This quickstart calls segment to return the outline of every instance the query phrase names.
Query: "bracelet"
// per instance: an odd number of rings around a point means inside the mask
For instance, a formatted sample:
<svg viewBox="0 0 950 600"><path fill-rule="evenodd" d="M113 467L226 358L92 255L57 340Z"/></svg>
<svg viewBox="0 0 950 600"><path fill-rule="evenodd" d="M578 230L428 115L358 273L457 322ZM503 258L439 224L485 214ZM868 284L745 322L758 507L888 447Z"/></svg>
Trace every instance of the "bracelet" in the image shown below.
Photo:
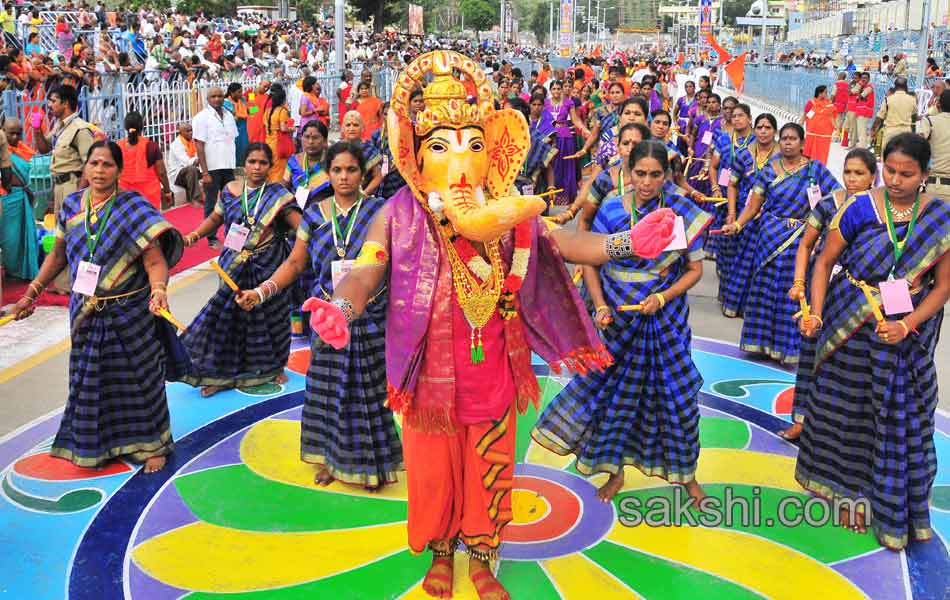
<svg viewBox="0 0 950 600"><path fill-rule="evenodd" d="M609 234L605 240L605 249L607 256L611 259L621 259L633 256L631 236L631 231L624 231L619 233Z"/></svg>
<svg viewBox="0 0 950 600"><path fill-rule="evenodd" d="M664 307L666 303L666 300L663 294L659 292L652 294L656 296L660 305L660 309Z"/></svg>
<svg viewBox="0 0 950 600"><path fill-rule="evenodd" d="M24 298L26 298L32 306L33 303L34 305L35 299L35 298L28 296L25 294L24 294L21 299Z"/></svg>
<svg viewBox="0 0 950 600"><path fill-rule="evenodd" d="M256 287L253 291L258 295L260 302L261 305L265 302L265 298L260 288Z"/></svg>
<svg viewBox="0 0 950 600"><path fill-rule="evenodd" d="M337 298L330 303L338 307L342 312L348 323L352 322L355 314L355 310L351 302L345 298Z"/></svg>
<svg viewBox="0 0 950 600"><path fill-rule="evenodd" d="M273 280L269 279L264 281L261 285L268 291L268 298L272 297L278 293L279 289L276 283Z"/></svg>
<svg viewBox="0 0 950 600"><path fill-rule="evenodd" d="M42 293L46 286L40 285L35 279L28 284L29 289L35 291L37 297ZM35 288L32 286L36 286Z"/></svg>
<svg viewBox="0 0 950 600"><path fill-rule="evenodd" d="M163 289L152 289L150 294L150 298L155 296L159 294L167 296L167 291Z"/></svg>
<svg viewBox="0 0 950 600"><path fill-rule="evenodd" d="M807 284L804 278L797 278L793 280L793 286L797 286L799 285L803 287Z"/></svg>
<svg viewBox="0 0 950 600"><path fill-rule="evenodd" d="M896 322L901 325L905 333L905 337L909 336L911 332L919 335L919 334L916 328L911 329L907 323L902 319Z"/></svg>
<svg viewBox="0 0 950 600"><path fill-rule="evenodd" d="M610 310L609 306L605 305L601 305L603 306L597 306L595 309L595 313L599 312L602 310Z"/></svg>
<svg viewBox="0 0 950 600"><path fill-rule="evenodd" d="M817 329L821 329L823 326L823 322L822 318L818 315L812 313L809 317L818 321L818 325Z"/></svg>

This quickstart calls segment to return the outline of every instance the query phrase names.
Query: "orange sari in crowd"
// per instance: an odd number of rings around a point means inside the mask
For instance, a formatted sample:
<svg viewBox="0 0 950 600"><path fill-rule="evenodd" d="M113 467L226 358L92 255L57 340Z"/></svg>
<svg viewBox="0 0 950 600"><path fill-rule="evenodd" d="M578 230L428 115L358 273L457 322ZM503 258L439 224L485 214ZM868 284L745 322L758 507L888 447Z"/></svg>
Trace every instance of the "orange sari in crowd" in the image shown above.
<svg viewBox="0 0 950 600"><path fill-rule="evenodd" d="M356 111L360 113L364 123L363 138L364 141L369 141L376 130L380 129L382 124L381 117L382 102L376 96L369 96L369 97L357 100L354 104Z"/></svg>
<svg viewBox="0 0 950 600"><path fill-rule="evenodd" d="M806 131L804 151L805 156L813 160L817 160L827 165L828 158L832 137L834 131L836 110L833 102L826 98L819 97L809 101L805 107L805 125Z"/></svg>

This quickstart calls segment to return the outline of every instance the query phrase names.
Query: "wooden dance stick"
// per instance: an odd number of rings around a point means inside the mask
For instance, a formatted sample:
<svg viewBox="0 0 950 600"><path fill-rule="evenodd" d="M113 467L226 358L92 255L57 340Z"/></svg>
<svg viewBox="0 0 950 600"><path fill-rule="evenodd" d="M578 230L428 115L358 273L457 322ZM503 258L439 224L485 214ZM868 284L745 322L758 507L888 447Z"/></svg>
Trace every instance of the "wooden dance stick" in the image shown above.
<svg viewBox="0 0 950 600"><path fill-rule="evenodd" d="M713 229L708 232L710 236L711 235L715 235L722 234L722 230L723 231L720 227L720 229Z"/></svg>
<svg viewBox="0 0 950 600"><path fill-rule="evenodd" d="M616 310L620 312L635 311L642 311L642 304L633 304L631 305L619 305Z"/></svg>
<svg viewBox="0 0 950 600"><path fill-rule="evenodd" d="M880 324L885 320L880 308L880 305L874 297L869 285L862 281L859 284L872 310L876 320Z"/></svg>
<svg viewBox="0 0 950 600"><path fill-rule="evenodd" d="M544 197L560 193L564 191L563 188L557 188L559 189L555 189L544 192L540 194L537 195L540 197Z"/></svg>
<svg viewBox="0 0 950 600"><path fill-rule="evenodd" d="M178 329L183 332L187 331L187 327L179 321L166 309L160 307L159 314Z"/></svg>
<svg viewBox="0 0 950 600"><path fill-rule="evenodd" d="M210 265L219 275L224 282L235 292L239 292L240 288L226 272L217 262L216 260L211 260Z"/></svg>
<svg viewBox="0 0 950 600"><path fill-rule="evenodd" d="M16 316L16 312L5 317L0 318L0 327L1 327L11 322L15 319Z"/></svg>
<svg viewBox="0 0 950 600"><path fill-rule="evenodd" d="M583 276L583 272L581 267L576 267L572 279L574 285L577 285L581 280Z"/></svg>
<svg viewBox="0 0 950 600"><path fill-rule="evenodd" d="M699 202L718 204L723 204L728 202L728 198L719 196L706 196Z"/></svg>

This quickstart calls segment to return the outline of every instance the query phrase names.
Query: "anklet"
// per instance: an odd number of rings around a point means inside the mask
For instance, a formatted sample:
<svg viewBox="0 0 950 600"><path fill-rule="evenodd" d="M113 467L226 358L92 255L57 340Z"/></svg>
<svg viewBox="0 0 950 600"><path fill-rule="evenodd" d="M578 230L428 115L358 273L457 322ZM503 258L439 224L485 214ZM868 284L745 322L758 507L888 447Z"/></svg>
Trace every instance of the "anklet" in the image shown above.
<svg viewBox="0 0 950 600"><path fill-rule="evenodd" d="M466 548L470 556L477 560L485 563L489 563L497 559L497 550L483 551L473 547Z"/></svg>
<svg viewBox="0 0 950 600"><path fill-rule="evenodd" d="M458 539L452 539L448 545L448 549L444 550L439 550L433 546L430 541L429 548L431 551L434 558L444 558L453 556L458 546Z"/></svg>

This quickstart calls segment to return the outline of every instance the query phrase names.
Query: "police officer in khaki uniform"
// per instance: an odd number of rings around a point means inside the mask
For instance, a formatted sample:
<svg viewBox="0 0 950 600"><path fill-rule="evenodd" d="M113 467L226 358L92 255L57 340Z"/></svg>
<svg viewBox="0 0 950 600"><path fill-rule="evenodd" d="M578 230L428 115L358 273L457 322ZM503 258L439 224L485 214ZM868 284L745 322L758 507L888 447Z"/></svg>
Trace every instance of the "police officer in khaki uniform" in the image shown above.
<svg viewBox="0 0 950 600"><path fill-rule="evenodd" d="M886 146L889 140L897 134L905 132L911 132L916 119L917 105L917 98L909 93L907 79L900 75L894 80L894 92L885 98L879 109L871 131L870 139L875 140L879 129L883 125L882 149Z"/></svg>
<svg viewBox="0 0 950 600"><path fill-rule="evenodd" d="M927 116L917 123L918 133L929 141L931 149L931 170L927 181L926 192L941 198L946 201L950 201L950 90L945 90L940 94L939 104L941 112L935 116Z"/></svg>
<svg viewBox="0 0 950 600"><path fill-rule="evenodd" d="M90 124L81 119L76 112L78 108L78 94L74 86L62 85L52 90L48 97L48 111L57 119L49 138L42 132L42 124L34 121L34 137L38 153L51 153L50 170L53 182L53 213L57 216L67 196L87 186L83 173L83 167L90 148L95 140ZM70 287L68 270L64 270L55 280L53 287L59 293L69 293Z"/></svg>

